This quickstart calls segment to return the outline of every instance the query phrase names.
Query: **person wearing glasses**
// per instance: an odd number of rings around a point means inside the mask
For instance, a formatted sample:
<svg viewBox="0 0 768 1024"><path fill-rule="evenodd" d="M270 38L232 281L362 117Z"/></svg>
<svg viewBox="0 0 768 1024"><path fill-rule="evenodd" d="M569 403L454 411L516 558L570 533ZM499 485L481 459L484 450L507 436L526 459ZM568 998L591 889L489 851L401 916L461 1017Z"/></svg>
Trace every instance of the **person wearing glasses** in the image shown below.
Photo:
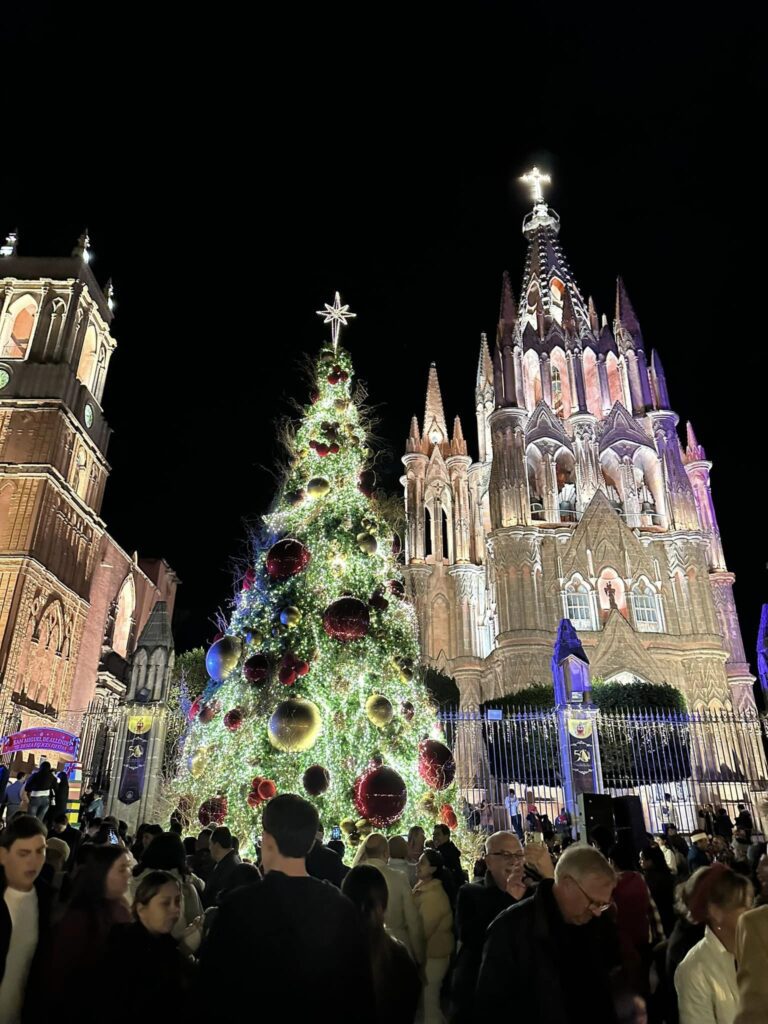
<svg viewBox="0 0 768 1024"><path fill-rule="evenodd" d="M455 926L459 947L451 982L451 1024L464 1024L472 1021L475 988L482 958L483 945L488 927L497 915L526 896L527 890L523 880L525 854L518 836L513 831L500 831L489 836L485 842L485 862L488 870L482 880L461 886L458 893Z"/></svg>
<svg viewBox="0 0 768 1024"><path fill-rule="evenodd" d="M548 1024L586 1019L611 1024L616 1020L610 974L619 966L616 928L605 913L610 908L617 875L598 849L579 843L568 847L555 866L553 879L542 879L531 898L522 900L502 912L488 928L475 997L475 1020L491 1019L502 1006L514 1006L515 1018L529 1024Z"/></svg>

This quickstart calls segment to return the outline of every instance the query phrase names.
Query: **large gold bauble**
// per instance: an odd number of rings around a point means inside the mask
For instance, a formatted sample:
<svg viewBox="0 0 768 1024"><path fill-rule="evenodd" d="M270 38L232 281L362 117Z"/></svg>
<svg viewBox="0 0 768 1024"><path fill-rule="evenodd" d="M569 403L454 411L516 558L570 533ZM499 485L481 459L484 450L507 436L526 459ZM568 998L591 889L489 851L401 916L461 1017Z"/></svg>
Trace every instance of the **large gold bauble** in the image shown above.
<svg viewBox="0 0 768 1024"><path fill-rule="evenodd" d="M358 546L363 553L370 555L376 554L377 548L377 541L374 536L367 532L362 532L357 535L356 539Z"/></svg>
<svg viewBox="0 0 768 1024"><path fill-rule="evenodd" d="M322 719L318 707L311 701L301 698L292 698L279 703L268 722L268 738L273 747L284 752L308 751L316 742L322 729Z"/></svg>
<svg viewBox="0 0 768 1024"><path fill-rule="evenodd" d="M382 694L373 694L368 697L365 707L367 717L372 724L380 728L384 727L393 719L393 707L390 701Z"/></svg>
<svg viewBox="0 0 768 1024"><path fill-rule="evenodd" d="M207 751L201 749L191 758L190 767L190 773L194 779L200 779L207 769Z"/></svg>
<svg viewBox="0 0 768 1024"><path fill-rule="evenodd" d="M208 651L206 657L206 668L210 677L217 682L222 682L236 667L242 651L242 642L239 636L225 635L215 642Z"/></svg>
<svg viewBox="0 0 768 1024"><path fill-rule="evenodd" d="M310 497L315 498L325 497L329 492L331 488L330 482L326 478L320 477L316 477L309 480L307 484L307 492Z"/></svg>

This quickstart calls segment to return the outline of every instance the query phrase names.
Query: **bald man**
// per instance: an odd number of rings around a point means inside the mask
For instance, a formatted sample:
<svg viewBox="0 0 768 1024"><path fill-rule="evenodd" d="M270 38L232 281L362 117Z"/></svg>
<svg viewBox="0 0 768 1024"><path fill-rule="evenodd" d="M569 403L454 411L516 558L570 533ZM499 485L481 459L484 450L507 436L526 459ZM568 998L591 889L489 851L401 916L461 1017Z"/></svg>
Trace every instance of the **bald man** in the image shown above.
<svg viewBox="0 0 768 1024"><path fill-rule="evenodd" d="M475 991L487 929L493 920L503 911L525 897L528 891L523 883L524 863L525 855L520 841L514 831L499 831L488 837L485 843L485 857L487 872L483 879L461 887L458 894L456 916L456 931L459 947L451 983L451 1024L469 1024L472 1020Z"/></svg>
<svg viewBox="0 0 768 1024"><path fill-rule="evenodd" d="M542 879L531 898L520 901L501 913L488 929L475 998L475 1021L490 1019L502 1005L514 1006L515 1018L530 1024L565 1024L583 1021L587 998L589 1020L612 1024L616 1019L609 976L617 964L618 939L614 925L605 915L611 904L616 878L613 868L597 849L578 843L567 848L554 868L554 880Z"/></svg>

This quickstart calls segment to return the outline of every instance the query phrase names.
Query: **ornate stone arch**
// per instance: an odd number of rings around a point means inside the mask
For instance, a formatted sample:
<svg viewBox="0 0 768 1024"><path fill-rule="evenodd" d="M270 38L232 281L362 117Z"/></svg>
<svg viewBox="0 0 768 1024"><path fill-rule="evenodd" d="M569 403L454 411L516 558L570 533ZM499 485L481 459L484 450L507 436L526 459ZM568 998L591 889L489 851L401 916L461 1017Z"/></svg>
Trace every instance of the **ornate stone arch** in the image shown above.
<svg viewBox="0 0 768 1024"><path fill-rule="evenodd" d="M133 635L134 617L136 602L135 584L131 573L129 573L124 580L117 595L114 626L112 632L112 649L124 658L128 658L130 645Z"/></svg>
<svg viewBox="0 0 768 1024"><path fill-rule="evenodd" d="M37 300L31 293L25 293L12 301L5 312L0 330L0 358L17 359L25 359L29 352L29 348L39 317L39 305Z"/></svg>

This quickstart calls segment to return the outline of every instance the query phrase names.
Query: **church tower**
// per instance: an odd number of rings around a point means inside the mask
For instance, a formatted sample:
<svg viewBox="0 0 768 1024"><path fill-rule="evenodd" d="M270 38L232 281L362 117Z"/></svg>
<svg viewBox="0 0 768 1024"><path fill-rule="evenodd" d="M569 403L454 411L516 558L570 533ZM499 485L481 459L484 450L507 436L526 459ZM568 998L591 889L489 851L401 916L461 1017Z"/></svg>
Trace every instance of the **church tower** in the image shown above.
<svg viewBox="0 0 768 1024"><path fill-rule="evenodd" d="M50 724L69 708L76 665L89 605L89 591L106 527L99 515L109 468L105 455L110 431L102 413L101 400L115 343L111 333L111 288L101 289L89 266L89 240L84 233L69 258L30 258L17 255L17 237L12 233L0 249L0 688L13 704L17 722L25 726Z"/></svg>
<svg viewBox="0 0 768 1024"><path fill-rule="evenodd" d="M550 661L560 619L568 618L577 629L595 678L673 683L692 708L726 709L755 706L733 595L734 576L726 567L710 486L710 465L689 424L685 449L681 444L659 355L648 348L623 280L618 279L612 323L580 292L560 244L560 218L544 199L542 186L550 180L535 169L523 179L532 189L533 208L522 221L527 250L519 303L505 273L493 354L482 335L475 385L478 459L472 462L458 417L449 438L435 364L430 368L423 430L414 416L403 459L406 514L406 572L419 620L425 661L456 678L464 708L550 679Z"/></svg>

